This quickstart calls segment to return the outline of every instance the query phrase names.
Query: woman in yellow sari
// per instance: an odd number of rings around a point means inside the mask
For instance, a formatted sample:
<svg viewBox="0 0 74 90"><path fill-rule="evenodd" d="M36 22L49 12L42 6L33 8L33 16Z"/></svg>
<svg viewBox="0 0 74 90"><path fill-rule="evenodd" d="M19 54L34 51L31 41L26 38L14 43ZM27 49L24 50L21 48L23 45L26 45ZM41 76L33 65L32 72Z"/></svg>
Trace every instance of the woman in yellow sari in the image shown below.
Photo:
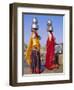
<svg viewBox="0 0 74 90"><path fill-rule="evenodd" d="M38 29L38 24L37 26L38 21L37 23L37 18L33 18L32 31L32 32L29 43L28 47L26 51L25 57L27 62L31 67L32 73L40 73L41 71L40 70L41 66L40 53L40 47L39 36L37 31Z"/></svg>

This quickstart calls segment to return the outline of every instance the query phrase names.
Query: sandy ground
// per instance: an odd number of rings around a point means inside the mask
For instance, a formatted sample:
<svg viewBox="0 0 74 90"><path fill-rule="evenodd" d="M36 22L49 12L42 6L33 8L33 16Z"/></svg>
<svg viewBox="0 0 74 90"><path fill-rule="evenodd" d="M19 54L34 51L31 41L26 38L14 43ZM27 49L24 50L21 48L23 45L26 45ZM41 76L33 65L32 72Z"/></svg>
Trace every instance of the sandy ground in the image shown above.
<svg viewBox="0 0 74 90"><path fill-rule="evenodd" d="M44 66L45 61L41 61L44 63L41 63L41 69L42 73L62 73L63 71L63 54L59 54L58 57L59 58L56 58L59 64L60 64L58 69L49 70L46 68ZM22 62L22 75L27 74L31 74L31 70L30 66L28 66L25 60Z"/></svg>
<svg viewBox="0 0 74 90"><path fill-rule="evenodd" d="M60 65L58 69L49 70L43 66L41 67L42 73L59 73L63 72L63 65ZM27 67L24 67L24 73L22 74L31 74L31 70L29 66L25 66Z"/></svg>

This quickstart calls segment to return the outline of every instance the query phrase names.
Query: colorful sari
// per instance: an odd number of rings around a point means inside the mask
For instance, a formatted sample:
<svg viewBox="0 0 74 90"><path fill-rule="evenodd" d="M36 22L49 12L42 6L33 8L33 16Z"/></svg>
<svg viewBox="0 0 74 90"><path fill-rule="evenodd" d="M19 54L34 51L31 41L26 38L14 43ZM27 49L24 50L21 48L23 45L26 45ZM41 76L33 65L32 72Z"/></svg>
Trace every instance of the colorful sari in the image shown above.
<svg viewBox="0 0 74 90"><path fill-rule="evenodd" d="M45 66L47 69L51 69L55 68L56 65L54 64L55 56L55 39L52 32L50 33L51 35L51 39L50 41L50 37L48 37L46 45L46 59Z"/></svg>

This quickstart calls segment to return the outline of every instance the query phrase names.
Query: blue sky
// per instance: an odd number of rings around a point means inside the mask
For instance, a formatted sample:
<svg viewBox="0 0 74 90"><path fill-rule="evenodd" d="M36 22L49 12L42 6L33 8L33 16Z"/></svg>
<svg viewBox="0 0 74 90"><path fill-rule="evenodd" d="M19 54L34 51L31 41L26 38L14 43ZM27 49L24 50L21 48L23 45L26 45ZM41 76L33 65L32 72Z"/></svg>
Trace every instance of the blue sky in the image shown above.
<svg viewBox="0 0 74 90"><path fill-rule="evenodd" d="M40 42L42 46L46 45L47 35L48 37L47 30L47 23L48 19L52 20L53 29L56 40L57 43L59 43L63 42L63 16L57 15L42 15L36 14L38 15L34 14L24 14L24 43L28 44L29 42L29 41L31 34L31 30L32 20L35 16L36 18L37 16L39 28L38 32L41 37L41 38Z"/></svg>

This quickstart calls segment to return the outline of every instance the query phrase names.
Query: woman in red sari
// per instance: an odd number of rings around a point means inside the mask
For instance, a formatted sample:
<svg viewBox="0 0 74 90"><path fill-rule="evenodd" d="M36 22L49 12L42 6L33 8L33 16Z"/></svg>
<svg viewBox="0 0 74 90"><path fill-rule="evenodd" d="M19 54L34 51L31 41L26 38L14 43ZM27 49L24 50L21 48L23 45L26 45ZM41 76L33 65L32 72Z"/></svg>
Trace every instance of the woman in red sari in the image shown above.
<svg viewBox="0 0 74 90"><path fill-rule="evenodd" d="M55 61L55 39L53 33L53 29L52 24L50 20L48 20L48 25L47 23L48 27L48 30L47 28L48 34L48 35L46 46L46 58L45 67L50 70L55 69L53 68L58 68L58 65L54 63Z"/></svg>

